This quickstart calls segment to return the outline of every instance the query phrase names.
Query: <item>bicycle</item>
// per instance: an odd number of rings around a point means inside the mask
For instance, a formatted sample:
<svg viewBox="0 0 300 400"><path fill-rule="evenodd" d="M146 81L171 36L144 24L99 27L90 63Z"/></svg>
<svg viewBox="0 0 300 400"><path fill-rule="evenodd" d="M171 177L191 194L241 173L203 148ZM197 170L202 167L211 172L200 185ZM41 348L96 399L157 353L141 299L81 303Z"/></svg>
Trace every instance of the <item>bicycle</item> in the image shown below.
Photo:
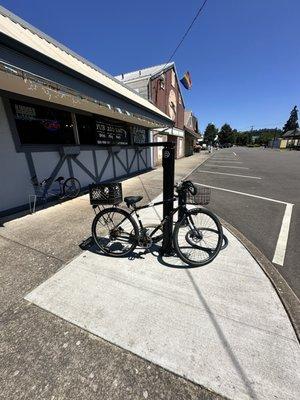
<svg viewBox="0 0 300 400"><path fill-rule="evenodd" d="M39 182L36 175L31 178L31 182L35 189L35 195L29 195L29 199L30 211L34 213L35 211L37 198L42 199L46 204L48 197L58 197L60 200L65 198L70 199L76 198L79 194L81 190L80 182L76 178L72 177L65 179L62 175L53 181L58 183L58 190L56 189L49 190L51 183L52 185L53 179L50 177L45 179ZM32 197L33 199L33 207L32 204Z"/></svg>
<svg viewBox="0 0 300 400"><path fill-rule="evenodd" d="M161 201L138 207L137 203L142 200L143 196L128 196L124 198L128 211L117 206L122 202L122 187L120 183L90 186L90 202L94 209L104 205L112 205L112 207L100 209L100 212L96 214L92 224L92 237L97 246L104 254L115 257L127 256L138 246L148 249L154 244L160 242L163 238L163 227L167 220L178 212L179 217L174 228L172 238L174 248L176 253L183 262L191 266L203 266L212 261L218 254L222 247L223 239L223 231L219 219L210 211L202 207L188 209L186 204L209 204L209 188L203 188L197 191L195 185L190 181L185 181L175 187L178 195L166 201L172 201L181 196L186 199L186 203L180 204L174 208L170 216L164 217L158 225L144 226L138 212L144 209L164 204L165 202ZM132 215L136 216L138 224Z"/></svg>

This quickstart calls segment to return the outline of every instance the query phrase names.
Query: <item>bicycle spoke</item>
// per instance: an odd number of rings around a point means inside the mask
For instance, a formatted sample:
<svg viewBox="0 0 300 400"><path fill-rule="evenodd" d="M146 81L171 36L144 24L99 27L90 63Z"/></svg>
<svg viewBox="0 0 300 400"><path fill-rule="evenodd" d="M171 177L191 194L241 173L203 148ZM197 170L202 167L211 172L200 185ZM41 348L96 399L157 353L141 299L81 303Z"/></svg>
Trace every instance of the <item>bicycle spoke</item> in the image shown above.
<svg viewBox="0 0 300 400"><path fill-rule="evenodd" d="M176 227L176 236L174 240L177 253L182 259L184 261L193 265L204 265L212 260L219 251L222 237L222 231L220 223L213 214L205 210L200 209L191 212L186 219L188 223L186 224L182 224L178 223Z"/></svg>
<svg viewBox="0 0 300 400"><path fill-rule="evenodd" d="M111 255L120 256L128 253L136 243L137 231L137 227L133 224L132 219L130 219L124 211L117 209L106 209L99 213L95 218L96 223L93 223L93 236L97 245L98 245L101 250Z"/></svg>

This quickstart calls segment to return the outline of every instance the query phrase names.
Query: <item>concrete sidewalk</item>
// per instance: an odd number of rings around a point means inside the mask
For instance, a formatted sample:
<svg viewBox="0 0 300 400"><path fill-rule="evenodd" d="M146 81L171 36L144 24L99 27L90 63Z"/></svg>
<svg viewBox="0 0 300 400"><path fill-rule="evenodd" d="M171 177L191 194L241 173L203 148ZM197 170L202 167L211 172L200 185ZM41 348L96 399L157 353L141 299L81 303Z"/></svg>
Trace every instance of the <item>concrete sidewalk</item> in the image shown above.
<svg viewBox="0 0 300 400"><path fill-rule="evenodd" d="M76 199L50 207L33 215L15 215L13 219L0 219L0 399L57 400L84 400L165 399L199 399L220 400L221 396L176 375L96 336L56 316L30 304L23 297L59 270L67 263L82 253L79 244L90 235L92 221L94 214L89 204L88 196L83 196ZM143 194L147 203L146 189L149 196L157 196L162 190L162 179L161 168L123 182L124 195ZM176 161L176 180L185 175L207 158L207 154L196 154L194 156Z"/></svg>
<svg viewBox="0 0 300 400"><path fill-rule="evenodd" d="M0 349L2 357L0 365L0 398L7 399L150 399L221 399L221 395L236 399L297 399L299 352L297 340L284 310L272 286L258 265L241 244L227 232L230 244L210 266L194 269L179 269L170 267L178 264L178 259L159 260L151 254L130 260L106 258L90 251L82 252L78 246L82 240L89 236L93 214L87 196L79 198L3 224L0 229L1 273L0 311L1 315ZM127 180L123 185L125 195L143 194L145 204L162 192L161 169ZM208 156L198 154L176 162L176 180L182 178ZM148 218L157 218L156 214L148 210ZM27 299L40 307L22 299L27 294Z"/></svg>
<svg viewBox="0 0 300 400"><path fill-rule="evenodd" d="M203 268L187 269L177 257L160 258L152 254L145 255L143 250L136 250L134 257L126 259L116 259L100 255L95 248L82 254L43 284L26 296L27 300L60 317L116 345L194 382L231 399L297 399L299 386L297 372L300 366L298 342L286 313L273 287L254 259L236 238L226 231L230 245L211 263ZM140 213L144 221L160 222L156 212L162 217L162 207L157 207L155 213L152 208Z"/></svg>

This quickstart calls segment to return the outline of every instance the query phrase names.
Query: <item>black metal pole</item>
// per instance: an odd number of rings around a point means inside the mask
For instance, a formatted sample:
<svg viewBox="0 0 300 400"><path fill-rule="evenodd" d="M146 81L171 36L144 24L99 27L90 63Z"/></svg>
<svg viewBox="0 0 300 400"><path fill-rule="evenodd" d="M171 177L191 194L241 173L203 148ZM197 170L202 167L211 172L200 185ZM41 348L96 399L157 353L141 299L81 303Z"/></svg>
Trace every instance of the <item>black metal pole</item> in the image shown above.
<svg viewBox="0 0 300 400"><path fill-rule="evenodd" d="M168 217L163 227L163 241L161 250L161 254L166 255L171 255L173 251L172 244L173 222L173 217L171 214L173 210L173 201L166 201L174 198L174 177L175 155L175 151L174 144L168 143L169 144L164 146L162 154L163 176L163 201L165 201L163 208L163 218Z"/></svg>
<svg viewBox="0 0 300 400"><path fill-rule="evenodd" d="M184 191L180 190L178 194L178 205L179 207L184 205L186 204L187 198L186 191ZM183 208L179 208L178 215L178 221L181 221L184 215L184 210Z"/></svg>

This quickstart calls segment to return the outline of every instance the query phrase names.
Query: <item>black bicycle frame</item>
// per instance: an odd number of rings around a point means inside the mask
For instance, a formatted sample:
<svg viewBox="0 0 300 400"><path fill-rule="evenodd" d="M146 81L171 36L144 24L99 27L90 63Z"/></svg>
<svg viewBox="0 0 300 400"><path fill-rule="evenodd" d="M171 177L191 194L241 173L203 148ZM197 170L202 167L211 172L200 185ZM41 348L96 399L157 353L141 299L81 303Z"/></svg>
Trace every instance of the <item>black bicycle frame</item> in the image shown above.
<svg viewBox="0 0 300 400"><path fill-rule="evenodd" d="M141 229L145 229L144 228L142 221L139 216L138 211L140 210L165 204L168 202L172 202L172 201L176 200L175 196L173 199L167 199L166 201L162 201L148 204L149 205L139 206L141 207L136 207L128 214L132 215L134 213L137 217L138 222ZM172 212L161 220L160 225L159 223L151 233L150 236L151 237L161 228L162 228L166 221L174 215L178 211L179 207L176 207L176 208L172 210Z"/></svg>
<svg viewBox="0 0 300 400"><path fill-rule="evenodd" d="M184 215L187 210L185 204L179 204L178 207L174 208L171 213L162 219L160 223L155 228L151 233L150 236L151 238L160 228L164 227L163 226L169 218L172 218L179 210L179 214L180 220L182 219ZM127 213L130 215L135 214L139 223L140 229L143 230L144 228L142 221L138 213L139 209L140 210L165 204L166 202L170 202L176 200L176 197L172 198L174 199L169 199L165 201L162 201L138 207L134 207L130 212ZM194 231L197 235L197 229L194 224L193 220L190 218L190 222ZM127 219L126 215L116 226L115 228L117 228L122 225L122 223Z"/></svg>
<svg viewBox="0 0 300 400"><path fill-rule="evenodd" d="M127 213L130 215L135 214L137 218L141 230L145 228L144 227L141 219L138 213L139 209L140 210L165 204L166 202L170 202L176 200L176 197L172 198L174 199L169 199L165 201L161 201L138 207L134 207L130 212ZM186 209L185 205L179 205L179 206L173 209L171 213L161 220L160 225L159 223L151 233L150 237L152 237L159 229L163 227L163 226L169 218L175 215L177 211L182 209L186 210ZM122 224L127 218L128 217L124 217L116 226L116 228L117 228L122 225Z"/></svg>

